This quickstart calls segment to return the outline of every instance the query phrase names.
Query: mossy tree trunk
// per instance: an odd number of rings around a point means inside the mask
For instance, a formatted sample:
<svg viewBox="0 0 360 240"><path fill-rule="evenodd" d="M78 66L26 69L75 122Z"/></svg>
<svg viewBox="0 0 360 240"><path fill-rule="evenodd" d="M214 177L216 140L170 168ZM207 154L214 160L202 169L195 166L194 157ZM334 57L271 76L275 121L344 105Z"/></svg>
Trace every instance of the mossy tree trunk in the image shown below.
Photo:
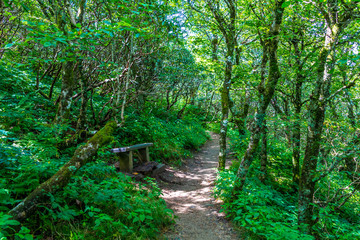
<svg viewBox="0 0 360 240"><path fill-rule="evenodd" d="M81 60L79 61L78 72L78 76L80 77L81 97L81 104L80 111L78 119L76 128L77 132L78 132L84 129L86 125L86 120L88 101L89 100L88 93L88 79L84 76L83 67L83 61Z"/></svg>
<svg viewBox="0 0 360 240"><path fill-rule="evenodd" d="M71 177L83 166L87 163L93 160L99 148L109 143L113 140L112 134L117 126L115 122L109 122L98 132L83 146L79 147L75 152L73 156L70 161L65 164L60 170L49 179L40 185L32 192L20 203L8 213L13 216L14 219L20 221L27 218L31 213L35 210L39 203L43 202L46 198L48 193L53 193L61 189L68 184Z"/></svg>
<svg viewBox="0 0 360 240"><path fill-rule="evenodd" d="M296 190L299 186L300 176L300 162L301 140L301 112L303 104L302 99L302 92L303 84L305 80L305 76L303 72L303 67L305 63L307 58L305 58L301 61L302 50L299 46L301 41L303 41L304 36L301 31L297 31L295 36L292 40L291 43L294 47L296 67L295 90L294 97L292 101L295 110L294 119L292 127L291 143L293 152L292 156L293 174L293 185ZM301 42L301 46L303 46L303 42Z"/></svg>
<svg viewBox="0 0 360 240"><path fill-rule="evenodd" d="M221 91L221 97L222 115L220 125L220 149L219 154L218 169L222 172L225 168L226 160L226 156L227 134L229 118L230 98L230 93L231 79L232 63L228 60L226 66L225 77Z"/></svg>
<svg viewBox="0 0 360 240"><path fill-rule="evenodd" d="M225 39L226 45L226 56L225 63L224 80L221 89L221 104L222 108L221 112L220 133L220 138L219 142L220 148L219 154L218 169L221 171L225 169L226 157L226 152L227 134L229 118L229 111L231 103L230 94L230 89L232 81L232 71L233 65L234 51L236 43L236 26L235 28L237 14L236 9L236 3L232 0L228 0L227 4L229 15L228 19L221 13L215 3L211 0L207 0L207 5L212 13L215 19L218 24L218 27ZM218 57L213 57L215 61Z"/></svg>
<svg viewBox="0 0 360 240"><path fill-rule="evenodd" d="M63 75L61 88L59 105L58 106L55 122L58 123L65 122L63 121L69 120L70 115L70 111L72 102L72 98L75 81L74 80L74 72L75 62L73 61L69 61L63 64Z"/></svg>
<svg viewBox="0 0 360 240"><path fill-rule="evenodd" d="M301 136L301 105L296 104L295 107L295 111L293 127L292 132L292 151L293 149L292 157L293 175L292 179L294 187L295 186L299 186L300 174L300 166Z"/></svg>
<svg viewBox="0 0 360 240"><path fill-rule="evenodd" d="M298 222L302 233L311 234L313 225L315 224L313 216L313 198L315 190L318 158L321 144L321 140L326 109L332 83L332 72L336 63L335 54L335 48L338 42L339 36L346 25L352 17L351 11L346 12L343 16L339 15L340 7L338 6L339 2L334 0L329 0L327 11L323 12L326 23L326 32L324 41L324 45L319 54L317 65L317 73L315 87L310 98L309 109L308 129L307 134L304 158L301 171L298 206Z"/></svg>
<svg viewBox="0 0 360 240"><path fill-rule="evenodd" d="M252 163L259 144L267 108L274 94L276 86L281 75L280 74L277 56L277 52L280 28L282 22L284 10L283 4L286 0L279 0L275 2L274 11L274 18L273 18L269 33L262 42L264 54L267 52L269 61L269 72L267 82L262 81L259 86L259 94L260 100L255 114L254 125L248 147L241 162L234 182L234 186L232 194L233 198L237 192L243 189L248 171ZM264 61L265 56L263 56L262 65L268 61Z"/></svg>
<svg viewBox="0 0 360 240"><path fill-rule="evenodd" d="M38 0L39 5L44 17L51 23L57 26L59 33L63 34L66 38L66 44L64 44L64 52L63 57L66 57L62 69L63 69L61 90L59 98L59 102L57 112L55 119L56 123L64 122L69 120L72 101L73 91L75 87L75 83L74 72L77 65L77 60L72 58L75 54L76 45L74 41L70 39L69 32L79 27L77 24L83 24L87 1L85 0L81 0L77 2L77 17L71 9L74 7L68 0L54 0L47 3L43 0Z"/></svg>
<svg viewBox="0 0 360 240"><path fill-rule="evenodd" d="M267 172L268 164L267 144L267 131L266 118L263 123L262 134L262 140L260 156L260 168L261 174L259 178L263 183L264 183L268 176Z"/></svg>

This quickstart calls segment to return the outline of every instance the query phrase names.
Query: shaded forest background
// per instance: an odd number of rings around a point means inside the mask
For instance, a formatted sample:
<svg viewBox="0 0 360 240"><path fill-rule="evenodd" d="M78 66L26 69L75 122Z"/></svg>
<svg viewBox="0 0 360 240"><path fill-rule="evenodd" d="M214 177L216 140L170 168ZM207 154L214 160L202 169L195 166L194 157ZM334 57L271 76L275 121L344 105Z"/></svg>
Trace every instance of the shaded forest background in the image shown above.
<svg viewBox="0 0 360 240"><path fill-rule="evenodd" d="M248 239L360 239L359 224L359 162L358 101L360 12L358 0L299 1L295 0L248 1L244 0L162 1L136 1L114 0L108 1L64 0L46 1L0 0L0 239L158 239L162 230L174 223L172 213L161 198L161 191L151 177L140 183L117 171L113 164L116 158L108 149L146 142L154 142L150 155L152 160L178 166L208 139L207 129L220 133L219 175L213 194L224 201L223 210ZM228 139L236 158L229 169L225 169Z"/></svg>

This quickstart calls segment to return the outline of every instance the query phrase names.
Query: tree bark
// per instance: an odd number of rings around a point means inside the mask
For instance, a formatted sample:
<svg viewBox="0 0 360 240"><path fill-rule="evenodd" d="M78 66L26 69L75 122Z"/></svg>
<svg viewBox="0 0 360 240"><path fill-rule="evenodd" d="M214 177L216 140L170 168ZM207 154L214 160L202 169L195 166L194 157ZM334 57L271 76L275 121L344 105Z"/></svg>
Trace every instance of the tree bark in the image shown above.
<svg viewBox="0 0 360 240"><path fill-rule="evenodd" d="M301 54L300 50L298 46L298 40L294 40L292 43L294 47L297 69L295 84L295 94L293 103L294 105L295 111L292 134L292 143L293 153L292 157L293 173L293 183L294 187L298 187L300 179L300 161L301 139L301 120L302 98L302 86L304 82L304 77L302 73L303 68L303 64L300 60Z"/></svg>
<svg viewBox="0 0 360 240"><path fill-rule="evenodd" d="M262 88L259 89L260 97L260 101L257 110L255 114L254 125L252 133L248 147L245 153L238 170L234 183L234 187L232 193L233 198L237 192L242 191L250 165L253 163L254 157L256 151L261 137L261 131L265 117L266 111L269 104L274 94L275 88L281 75L280 74L277 56L277 51L279 39L280 26L281 26L284 10L283 6L284 0L279 0L275 2L274 13L274 19L269 31L268 40L266 40L266 46L264 42L264 49L268 49L269 63L269 74L267 83L264 89Z"/></svg>
<svg viewBox="0 0 360 240"><path fill-rule="evenodd" d="M311 234L314 223L313 216L313 198L316 182L315 178L317 167L319 152L321 144L320 142L322 134L326 108L327 103L327 99L330 95L330 91L332 76L332 72L335 62L335 48L340 34L344 26L349 18L341 19L338 15L338 10L337 1L330 0L332 1L328 1L328 12L325 16L327 23L327 27L324 45L319 54L317 69L317 74L315 88L310 98L309 109L308 130L304 158L301 173L298 206L298 221L301 233Z"/></svg>
<svg viewBox="0 0 360 240"><path fill-rule="evenodd" d="M260 165L261 163L260 170L261 174L259 178L263 183L264 183L268 176L267 175L268 156L267 155L267 131L266 118L263 123L262 134L262 142L260 156Z"/></svg>
<svg viewBox="0 0 360 240"><path fill-rule="evenodd" d="M89 98L88 95L88 79L84 76L83 69L83 61L81 60L79 61L78 72L78 76L80 77L81 95L81 104L80 111L76 128L77 132L84 129L86 124L86 119L88 103Z"/></svg>
<svg viewBox="0 0 360 240"><path fill-rule="evenodd" d="M301 140L301 127L300 123L301 119L300 115L301 113L301 107L299 108L295 107L295 118L293 126L292 135L292 146L293 150L292 159L293 171L293 175L292 179L294 186L298 186L299 185L300 173L300 160Z"/></svg>
<svg viewBox="0 0 360 240"><path fill-rule="evenodd" d="M219 160L218 169L221 171L225 169L226 159L226 150L227 134L228 122L230 103L230 88L231 84L232 66L232 59L227 59L226 62L225 78L223 84L221 91L221 96L222 116L220 126L220 145ZM228 50L229 52L229 47Z"/></svg>
<svg viewBox="0 0 360 240"><path fill-rule="evenodd" d="M63 76L61 89L60 98L59 104L55 121L56 123L60 123L69 120L70 115L70 111L72 102L72 98L74 86L74 72L75 62L71 61L67 61L69 62L64 63L63 72Z"/></svg>
<svg viewBox="0 0 360 240"><path fill-rule="evenodd" d="M115 122L109 122L84 145L79 147L75 152L73 156L70 161L65 164L60 170L49 179L40 185L32 192L20 203L16 207L9 211L9 215L13 216L14 219L20 221L26 219L36 208L38 204L44 201L47 197L47 193L53 193L61 189L68 184L71 177L83 166L87 163L90 162L97 152L99 148L111 142L114 139L111 135L117 126Z"/></svg>
<svg viewBox="0 0 360 240"><path fill-rule="evenodd" d="M210 9L214 17L218 24L219 29L225 37L226 47L226 58L225 60L226 64L224 74L224 81L221 90L221 99L222 113L220 125L220 139L219 141L220 149L219 153L218 170L221 171L225 169L226 157L226 148L229 111L231 103L230 96L230 86L231 88L233 62L234 52L236 41L236 33L235 28L237 11L236 13L236 3L232 0L228 0L227 3L229 14L229 18L227 22L224 17L221 13L213 4L214 4L212 0L207 0L207 5Z"/></svg>

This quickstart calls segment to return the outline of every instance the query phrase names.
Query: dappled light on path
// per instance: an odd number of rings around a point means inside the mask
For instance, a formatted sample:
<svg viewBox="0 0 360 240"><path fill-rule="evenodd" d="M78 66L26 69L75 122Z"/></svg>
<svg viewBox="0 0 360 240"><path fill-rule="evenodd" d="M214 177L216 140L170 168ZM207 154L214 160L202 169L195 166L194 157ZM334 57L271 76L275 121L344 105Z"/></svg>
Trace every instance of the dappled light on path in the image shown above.
<svg viewBox="0 0 360 240"><path fill-rule="evenodd" d="M167 169L167 178L172 180L163 182L161 186L163 190L163 197L171 209L173 209L177 216L175 230L165 233L165 239L183 239L196 240L235 239L239 239L229 222L225 219L223 213L219 213L220 207L220 202L215 200L212 196L212 191L216 177L217 162L219 149L218 144L218 135L212 135L213 140L208 142L193 158L188 160L182 171L172 169L172 168Z"/></svg>

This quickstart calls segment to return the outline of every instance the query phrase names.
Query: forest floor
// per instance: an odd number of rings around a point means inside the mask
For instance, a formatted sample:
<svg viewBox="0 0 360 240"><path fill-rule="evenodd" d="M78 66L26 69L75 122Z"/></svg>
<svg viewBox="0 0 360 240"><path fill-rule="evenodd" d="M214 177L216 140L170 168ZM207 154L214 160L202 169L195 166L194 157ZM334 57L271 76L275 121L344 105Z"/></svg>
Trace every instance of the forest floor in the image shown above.
<svg viewBox="0 0 360 240"><path fill-rule="evenodd" d="M164 238L171 240L215 240L240 239L229 221L225 219L224 213L219 213L221 202L212 196L212 191L216 177L216 172L219 148L219 137L215 134L211 134L212 139L203 146L199 152L195 153L193 158L187 160L180 169L176 169L168 167L165 172L161 174L160 179L161 179L160 186L163 190L163 198L166 202L168 207L172 209L177 217L175 228L164 233Z"/></svg>

